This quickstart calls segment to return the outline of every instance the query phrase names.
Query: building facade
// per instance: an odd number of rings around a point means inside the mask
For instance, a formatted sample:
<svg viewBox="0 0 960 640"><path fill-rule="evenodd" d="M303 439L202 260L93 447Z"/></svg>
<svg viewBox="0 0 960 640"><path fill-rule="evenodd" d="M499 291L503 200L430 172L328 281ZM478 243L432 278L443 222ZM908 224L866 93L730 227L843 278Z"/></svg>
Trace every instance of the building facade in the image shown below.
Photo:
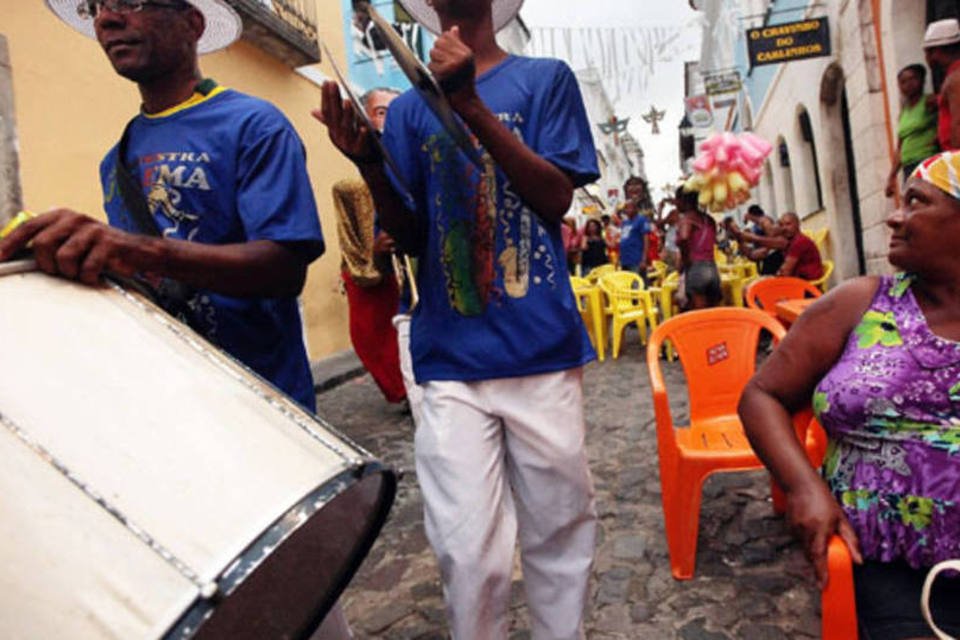
<svg viewBox="0 0 960 640"><path fill-rule="evenodd" d="M896 148L896 124L900 106L896 77L898 70L910 64L924 62L921 42L928 21L957 15L957 3L952 0L818 0L802 3L773 0L739 0L743 29L737 41L737 64L744 78L739 128L752 130L774 144L774 152L767 160L761 184L754 197L772 215L795 210L806 228L830 227L830 252L836 264L836 278L843 279L863 273L882 273L890 270L886 258L889 239L885 221L898 202L883 193ZM829 54L795 61L751 67L747 58L746 29L768 27L823 18L829 26Z"/></svg>
<svg viewBox="0 0 960 640"><path fill-rule="evenodd" d="M98 169L102 156L118 139L124 127L139 108L139 96L134 84L116 75L97 44L61 23L40 0L0 0L0 36L6 37L9 67L3 66L11 83L19 156L19 176L23 206L38 212L62 205L104 219ZM309 115L320 99L319 86L296 69L311 62L311 40L314 48L319 35L339 60L345 57L340 4L305 0L265 3L260 0L231 0L244 17L245 37L225 50L201 58L201 71L221 84L272 101L291 120L306 145L310 173L327 242L327 253L312 265L302 299L309 354L314 359L349 347L346 303L339 291L340 257L336 239L331 188L335 181L355 174L354 168L331 146L324 128ZM315 79L333 76L328 60L310 68ZM0 125L9 140L12 128ZM16 184L15 174L3 182ZM10 170L10 162L1 165Z"/></svg>

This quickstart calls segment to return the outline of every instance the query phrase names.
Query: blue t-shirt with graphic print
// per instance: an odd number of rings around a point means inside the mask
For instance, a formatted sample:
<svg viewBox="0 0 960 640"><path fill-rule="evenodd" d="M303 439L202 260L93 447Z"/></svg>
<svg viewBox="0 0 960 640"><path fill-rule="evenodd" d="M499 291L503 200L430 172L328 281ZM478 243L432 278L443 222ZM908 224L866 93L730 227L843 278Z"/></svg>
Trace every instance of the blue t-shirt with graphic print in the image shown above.
<svg viewBox="0 0 960 640"><path fill-rule="evenodd" d="M216 245L266 240L295 246L309 262L323 253L324 247L314 196L306 170L304 145L286 118L269 103L219 86L200 102L173 109L157 117L137 116L130 125L126 165L142 183L149 209L165 237ZM190 291L188 321L192 328L312 411L316 408L313 385L303 340L300 315L296 298L237 298L206 291ZM143 233L127 211L117 187L115 170L117 146L105 156L100 168L107 217L111 225L132 232Z"/></svg>
<svg viewBox="0 0 960 640"><path fill-rule="evenodd" d="M638 214L632 219L625 219L621 225L620 262L624 268L635 269L644 261L644 238L650 231L650 224L646 217Z"/></svg>
<svg viewBox="0 0 960 640"><path fill-rule="evenodd" d="M418 264L419 304L412 315L411 348L417 381L448 380L479 380L546 373L581 366L595 357L575 303L568 277L559 222L547 222L521 200L490 156L481 150L485 168L477 168L458 148L419 96L409 91L390 104L383 140L411 191L407 206L425 222L426 243ZM578 187L598 178L596 154L583 102L573 72L561 61L511 56L477 79L477 93L498 119L535 152L567 173Z"/></svg>

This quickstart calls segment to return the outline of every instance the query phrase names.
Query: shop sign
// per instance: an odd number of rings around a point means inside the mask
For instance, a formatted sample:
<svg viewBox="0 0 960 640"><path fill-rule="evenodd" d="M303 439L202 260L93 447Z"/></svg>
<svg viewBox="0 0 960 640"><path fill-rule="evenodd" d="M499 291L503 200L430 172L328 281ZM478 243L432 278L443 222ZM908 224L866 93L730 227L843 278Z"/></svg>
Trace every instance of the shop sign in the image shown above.
<svg viewBox="0 0 960 640"><path fill-rule="evenodd" d="M727 93L735 93L741 91L741 80L739 71L733 71L725 73L715 74L705 76L704 81L705 91L707 95L715 95Z"/></svg>
<svg viewBox="0 0 960 640"><path fill-rule="evenodd" d="M804 59L831 55L829 25L827 17L823 17L777 25L771 25L747 30L747 39L750 62L751 66L757 66L795 61Z"/></svg>
<svg viewBox="0 0 960 640"><path fill-rule="evenodd" d="M706 128L712 126L713 122L713 116L711 108L710 101L706 95L688 96L685 101L687 116L693 126L697 128Z"/></svg>

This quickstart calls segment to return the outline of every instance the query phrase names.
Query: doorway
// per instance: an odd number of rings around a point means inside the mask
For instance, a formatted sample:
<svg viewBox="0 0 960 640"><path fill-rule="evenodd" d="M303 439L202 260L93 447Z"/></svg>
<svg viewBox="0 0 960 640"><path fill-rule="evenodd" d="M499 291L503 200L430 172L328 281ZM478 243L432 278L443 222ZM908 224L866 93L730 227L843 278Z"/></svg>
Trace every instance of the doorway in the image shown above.
<svg viewBox="0 0 960 640"><path fill-rule="evenodd" d="M833 63L825 70L821 83L822 162L823 175L828 181L824 188L834 258L838 279L842 280L867 273L859 192L856 174L857 164L854 149L844 74L839 64Z"/></svg>

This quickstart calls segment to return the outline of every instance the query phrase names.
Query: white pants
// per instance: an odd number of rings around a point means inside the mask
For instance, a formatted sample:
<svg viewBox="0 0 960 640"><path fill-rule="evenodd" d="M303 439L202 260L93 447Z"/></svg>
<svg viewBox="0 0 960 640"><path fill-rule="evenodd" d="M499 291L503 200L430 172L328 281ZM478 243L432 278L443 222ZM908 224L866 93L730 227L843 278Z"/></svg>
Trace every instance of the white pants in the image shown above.
<svg viewBox="0 0 960 640"><path fill-rule="evenodd" d="M408 402L415 426L421 424L422 416L423 390L416 382L413 370L410 348L410 332L411 316L407 314L398 314L392 318L392 322L397 332L400 367Z"/></svg>
<svg viewBox="0 0 960 640"><path fill-rule="evenodd" d="M450 629L455 640L506 639L512 567L518 529L525 586L534 639L573 640L583 637L582 625L595 544L596 516L585 448L581 368L548 374L473 382L440 381L424 383L423 419L416 431L416 468L425 504L425 528L440 565Z"/></svg>

